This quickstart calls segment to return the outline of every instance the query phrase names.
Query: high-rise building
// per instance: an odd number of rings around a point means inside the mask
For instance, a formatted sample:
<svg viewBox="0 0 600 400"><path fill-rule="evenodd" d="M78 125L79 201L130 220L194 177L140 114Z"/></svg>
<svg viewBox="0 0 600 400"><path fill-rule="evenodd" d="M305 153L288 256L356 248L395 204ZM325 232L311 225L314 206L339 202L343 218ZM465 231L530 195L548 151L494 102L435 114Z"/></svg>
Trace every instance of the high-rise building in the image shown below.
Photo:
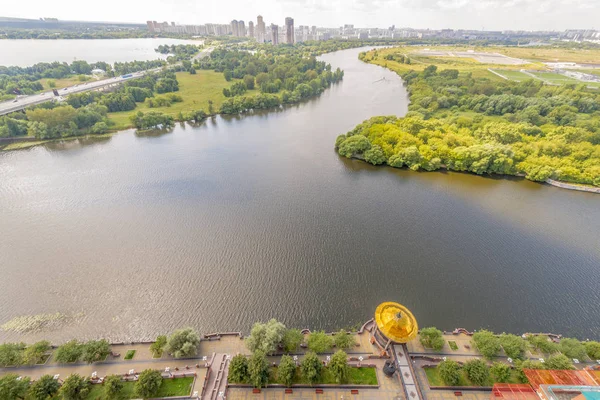
<svg viewBox="0 0 600 400"><path fill-rule="evenodd" d="M254 37L255 35L254 29L254 25L253 21L249 21L248 26L248 36L250 37Z"/></svg>
<svg viewBox="0 0 600 400"><path fill-rule="evenodd" d="M289 44L294 44L295 42L294 19L290 17L286 17L285 20L285 25L286 29L285 33L286 43Z"/></svg>
<svg viewBox="0 0 600 400"><path fill-rule="evenodd" d="M278 45L279 43L279 30L277 25L273 24L271 24L271 43L274 45Z"/></svg>
<svg viewBox="0 0 600 400"><path fill-rule="evenodd" d="M239 36L238 20L232 20L231 23L231 32L233 36Z"/></svg>
<svg viewBox="0 0 600 400"><path fill-rule="evenodd" d="M264 43L266 38L266 29L265 24L263 20L263 17L259 15L257 18L257 42L260 43Z"/></svg>
<svg viewBox="0 0 600 400"><path fill-rule="evenodd" d="M238 37L245 37L246 35L246 29L245 24L243 20L239 20L241 21L238 21Z"/></svg>

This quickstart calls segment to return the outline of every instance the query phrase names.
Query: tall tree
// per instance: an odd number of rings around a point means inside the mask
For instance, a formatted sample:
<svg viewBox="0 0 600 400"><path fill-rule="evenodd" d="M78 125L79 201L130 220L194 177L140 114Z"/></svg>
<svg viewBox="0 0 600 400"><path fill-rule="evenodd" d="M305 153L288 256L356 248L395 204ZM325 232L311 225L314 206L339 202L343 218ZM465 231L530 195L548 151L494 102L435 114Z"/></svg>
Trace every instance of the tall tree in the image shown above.
<svg viewBox="0 0 600 400"><path fill-rule="evenodd" d="M475 345L481 354L486 358L490 359L496 356L499 352L501 348L500 341L497 336L493 333L487 330L480 330L473 335L473 341Z"/></svg>
<svg viewBox="0 0 600 400"><path fill-rule="evenodd" d="M243 383L247 381L249 376L248 369L248 358L240 353L232 358L229 367L229 371L228 378L230 382L237 383Z"/></svg>
<svg viewBox="0 0 600 400"><path fill-rule="evenodd" d="M197 354L197 348L200 342L199 333L192 328L185 328L174 331L168 340L167 347L167 351L172 354L176 358L180 358L193 356Z"/></svg>
<svg viewBox="0 0 600 400"><path fill-rule="evenodd" d="M431 348L438 351L442 349L444 345L444 340L442 335L442 331L434 327L427 327L429 328L424 328L420 330L419 334L419 338L422 345L427 348Z"/></svg>
<svg viewBox="0 0 600 400"><path fill-rule="evenodd" d="M87 378L82 377L77 374L73 374L66 378L59 390L59 394L63 400L84 400L87 396L89 392L90 388L90 384Z"/></svg>
<svg viewBox="0 0 600 400"><path fill-rule="evenodd" d="M28 377L26 378L19 379L19 376L15 374L10 374L0 377L0 399L5 400L20 400L25 399L25 397L29 388L30 380Z"/></svg>
<svg viewBox="0 0 600 400"><path fill-rule="evenodd" d="M296 365L294 361L291 356L287 355L283 355L277 369L277 376L279 381L287 387L291 387L296 373Z"/></svg>
<svg viewBox="0 0 600 400"><path fill-rule="evenodd" d="M266 357L265 353L261 350L256 350L251 357L248 364L248 370L251 384L256 388L260 388L266 385L268 381L269 375L269 366Z"/></svg>
<svg viewBox="0 0 600 400"><path fill-rule="evenodd" d="M99 361L103 361L110 353L111 349L110 345L107 340L103 339L101 340L93 340L89 341L83 345L82 358L85 362L91 363Z"/></svg>
<svg viewBox="0 0 600 400"><path fill-rule="evenodd" d="M138 380L135 385L135 394L145 399L153 397L157 394L160 387L162 383L162 377L160 371L151 369L146 369L139 374Z"/></svg>
<svg viewBox="0 0 600 400"><path fill-rule="evenodd" d="M303 341L304 340L304 336L300 330L296 329L287 329L284 334L283 339L283 343L284 351L288 353L292 353L296 351Z"/></svg>
<svg viewBox="0 0 600 400"><path fill-rule="evenodd" d="M327 368L330 370L336 381L336 383L341 384L346 382L348 378L349 369L347 359L347 355L343 350L339 350L332 356Z"/></svg>
<svg viewBox="0 0 600 400"><path fill-rule="evenodd" d="M251 331L250 335L246 340L246 345L250 351L254 352L258 350L263 352L266 354L271 354L275 353L279 345L282 341L286 330L285 325L272 318L271 320L264 324L262 323L255 323Z"/></svg>
<svg viewBox="0 0 600 400"><path fill-rule="evenodd" d="M309 335L307 342L308 348L312 351L316 353L324 353L331 350L333 344L333 340L332 336L328 335L323 331L319 331L313 332Z"/></svg>
<svg viewBox="0 0 600 400"><path fill-rule="evenodd" d="M54 379L52 375L43 375L31 385L30 392L31 397L36 400L46 400L53 397L60 389L60 385L59 381Z"/></svg>
<svg viewBox="0 0 600 400"><path fill-rule="evenodd" d="M451 386L456 386L460 381L460 376L461 370L460 366L456 361L450 360L444 360L437 367L439 371L440 376L446 385Z"/></svg>
<svg viewBox="0 0 600 400"><path fill-rule="evenodd" d="M109 400L117 400L121 397L124 387L124 383L120 375L110 375L105 378L103 383L105 396Z"/></svg>
<svg viewBox="0 0 600 400"><path fill-rule="evenodd" d="M312 385L316 383L320 378L323 366L322 362L314 352L308 351L301 362L300 368L302 375L303 379Z"/></svg>

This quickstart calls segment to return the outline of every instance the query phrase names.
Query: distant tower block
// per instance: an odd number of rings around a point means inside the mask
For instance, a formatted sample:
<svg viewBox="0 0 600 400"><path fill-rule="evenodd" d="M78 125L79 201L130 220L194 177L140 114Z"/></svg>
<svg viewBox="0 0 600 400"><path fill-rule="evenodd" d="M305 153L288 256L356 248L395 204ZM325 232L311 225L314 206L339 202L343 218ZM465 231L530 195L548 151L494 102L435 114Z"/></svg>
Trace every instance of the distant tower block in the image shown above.
<svg viewBox="0 0 600 400"><path fill-rule="evenodd" d="M371 342L376 344L380 347L382 354L387 355L389 346L394 343L403 344L415 338L418 333L418 325L416 320L412 313L405 307L399 303L391 302L384 302L378 306L375 312L375 316L376 328L372 331Z"/></svg>

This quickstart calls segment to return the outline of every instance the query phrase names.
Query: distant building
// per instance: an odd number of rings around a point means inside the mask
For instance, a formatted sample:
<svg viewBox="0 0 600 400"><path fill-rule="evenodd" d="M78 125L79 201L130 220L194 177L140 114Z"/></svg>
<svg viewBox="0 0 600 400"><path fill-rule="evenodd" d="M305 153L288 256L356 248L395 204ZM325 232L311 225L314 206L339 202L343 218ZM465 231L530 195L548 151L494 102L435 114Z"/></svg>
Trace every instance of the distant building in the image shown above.
<svg viewBox="0 0 600 400"><path fill-rule="evenodd" d="M277 25L273 24L271 24L271 43L274 45L278 45L279 43L279 30Z"/></svg>
<svg viewBox="0 0 600 400"><path fill-rule="evenodd" d="M260 14L257 18L257 33L256 37L258 43L264 43L266 39L266 29L265 24L261 15Z"/></svg>
<svg viewBox="0 0 600 400"><path fill-rule="evenodd" d="M285 39L287 44L294 44L295 42L294 19L290 17L286 17L285 20L285 29L286 27L285 35Z"/></svg>
<svg viewBox="0 0 600 400"><path fill-rule="evenodd" d="M239 20L241 21L238 21L238 37L245 37L246 35L246 29L245 24L243 20Z"/></svg>
<svg viewBox="0 0 600 400"><path fill-rule="evenodd" d="M239 32L238 21L236 20L232 20L230 24L231 26L231 34L236 37L239 36Z"/></svg>
<svg viewBox="0 0 600 400"><path fill-rule="evenodd" d="M358 39L365 40L363 39L368 39L369 37L369 36L368 32L360 32L358 35Z"/></svg>
<svg viewBox="0 0 600 400"><path fill-rule="evenodd" d="M248 36L251 37L255 37L254 25L253 21L249 21L248 26Z"/></svg>

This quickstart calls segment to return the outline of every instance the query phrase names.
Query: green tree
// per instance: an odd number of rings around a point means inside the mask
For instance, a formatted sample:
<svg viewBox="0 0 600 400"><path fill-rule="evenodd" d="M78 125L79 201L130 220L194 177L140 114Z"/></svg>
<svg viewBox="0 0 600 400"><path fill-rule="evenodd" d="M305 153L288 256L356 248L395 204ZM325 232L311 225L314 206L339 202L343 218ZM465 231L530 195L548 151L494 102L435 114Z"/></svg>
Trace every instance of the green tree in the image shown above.
<svg viewBox="0 0 600 400"><path fill-rule="evenodd" d="M119 399L122 395L124 387L124 383L122 380L121 376L117 375L110 375L105 378L103 383L104 389L104 394L108 400L115 400Z"/></svg>
<svg viewBox="0 0 600 400"><path fill-rule="evenodd" d="M529 335L526 339L530 344L534 350L538 351L544 354L550 354L558 351L558 347L556 343L552 342L547 336L541 335Z"/></svg>
<svg viewBox="0 0 600 400"><path fill-rule="evenodd" d="M460 382L461 368L459 364L455 361L451 360L444 360L437 366L440 376L446 385L451 386L456 386Z"/></svg>
<svg viewBox="0 0 600 400"><path fill-rule="evenodd" d="M341 384L346 382L348 378L349 369L347 359L347 355L343 350L338 350L331 358L328 367L335 379L336 383Z"/></svg>
<svg viewBox="0 0 600 400"><path fill-rule="evenodd" d="M153 356L157 358L162 356L163 351L167 343L167 336L165 335L160 335L156 338L155 342L150 345L150 351L152 352Z"/></svg>
<svg viewBox="0 0 600 400"><path fill-rule="evenodd" d="M212 100L208 100L208 111L209 115L214 115L214 104Z"/></svg>
<svg viewBox="0 0 600 400"><path fill-rule="evenodd" d="M93 340L89 341L83 345L82 358L86 362L91 363L99 361L103 361L111 352L111 348L109 342L104 339L100 340Z"/></svg>
<svg viewBox="0 0 600 400"><path fill-rule="evenodd" d="M300 330L296 329L287 329L284 334L282 342L283 342L284 352L291 353L295 352L304 340L304 336Z"/></svg>
<svg viewBox="0 0 600 400"><path fill-rule="evenodd" d="M500 341L498 337L491 332L487 330L480 330L473 335L473 342L481 354L486 358L490 359L496 356L499 352L501 348Z"/></svg>
<svg viewBox="0 0 600 400"><path fill-rule="evenodd" d="M381 147L377 145L372 145L370 149L366 150L364 153L364 157L365 161L374 165L379 165L385 163L387 159Z"/></svg>
<svg viewBox="0 0 600 400"><path fill-rule="evenodd" d="M309 350L305 355L300 365L300 369L303 379L311 385L316 383L320 379L323 367L323 365L321 361L315 353Z"/></svg>
<svg viewBox="0 0 600 400"><path fill-rule="evenodd" d="M87 396L89 392L90 388L90 384L87 378L82 377L77 374L73 374L65 379L61 387L60 386L59 394L62 400L84 400Z"/></svg>
<svg viewBox="0 0 600 400"><path fill-rule="evenodd" d="M251 331L250 335L246 340L246 345L249 350L253 352L258 350L263 352L266 354L272 354L276 352L279 345L282 341L287 328L281 323L274 319L272 319L266 323L255 323Z"/></svg>
<svg viewBox="0 0 600 400"><path fill-rule="evenodd" d="M49 80L46 82L49 88L55 88L56 86L56 82L53 80Z"/></svg>
<svg viewBox="0 0 600 400"><path fill-rule="evenodd" d="M229 373L228 378L231 382L236 383L243 383L247 381L249 377L248 368L248 358L240 353L232 358L229 367Z"/></svg>
<svg viewBox="0 0 600 400"><path fill-rule="evenodd" d="M483 360L479 359L473 359L466 362L463 367L469 379L475 384L479 386L487 385L490 375L490 367Z"/></svg>
<svg viewBox="0 0 600 400"><path fill-rule="evenodd" d="M174 331L169 338L166 348L168 352L172 354L176 358L181 358L193 356L197 354L197 349L200 342L200 337L197 331L192 328L185 328Z"/></svg>
<svg viewBox="0 0 600 400"><path fill-rule="evenodd" d="M245 75L243 81L245 85L248 90L253 90L255 86L255 80L253 76L251 75Z"/></svg>
<svg viewBox="0 0 600 400"><path fill-rule="evenodd" d="M60 384L58 380L56 380L50 375L44 375L37 380L31 385L29 392L32 398L36 400L46 400L53 397L57 394L60 388Z"/></svg>
<svg viewBox="0 0 600 400"><path fill-rule="evenodd" d="M600 360L600 343L595 341L584 342L585 349L589 358L593 360Z"/></svg>
<svg viewBox="0 0 600 400"><path fill-rule="evenodd" d="M18 366L22 364L23 360L23 351L26 346L24 343L5 343L0 345L0 366Z"/></svg>
<svg viewBox="0 0 600 400"><path fill-rule="evenodd" d="M490 369L491 374L493 377L495 382L504 383L508 382L510 378L511 374L511 370L510 366L501 362L494 362Z"/></svg>
<svg viewBox="0 0 600 400"><path fill-rule="evenodd" d="M248 364L248 371L251 384L256 388L260 388L266 385L268 381L269 375L269 365L267 361L265 353L261 350L256 350L251 357Z"/></svg>
<svg viewBox="0 0 600 400"><path fill-rule="evenodd" d="M320 353L324 353L330 351L333 345L333 340L332 336L328 335L323 331L318 331L316 332L312 332L308 337L307 344L309 349L314 352L319 354Z"/></svg>
<svg viewBox="0 0 600 400"><path fill-rule="evenodd" d="M54 353L54 360L60 363L70 363L79 360L82 355L83 351L83 345L74 339L58 347Z"/></svg>
<svg viewBox="0 0 600 400"><path fill-rule="evenodd" d="M434 327L427 327L429 328L424 328L419 331L419 339L422 345L427 348L431 348L437 351L441 350L443 347L445 342L442 335L442 331Z"/></svg>
<svg viewBox="0 0 600 400"><path fill-rule="evenodd" d="M277 377L279 381L287 387L291 387L296 373L296 365L294 361L291 356L287 355L283 355L278 366L277 371Z"/></svg>
<svg viewBox="0 0 600 400"><path fill-rule="evenodd" d="M499 338L501 346L502 346L507 356L516 359L523 359L525 355L527 344L525 340L519 336L511 334L502 334Z"/></svg>
<svg viewBox="0 0 600 400"><path fill-rule="evenodd" d="M39 341L32 345L27 347L24 352L23 358L24 364L35 364L41 361L42 357L50 350L50 342L46 341Z"/></svg>
<svg viewBox="0 0 600 400"><path fill-rule="evenodd" d="M19 379L19 376L15 374L10 374L0 377L0 399L5 400L20 400L24 399L29 389L30 379L28 378Z"/></svg>
<svg viewBox="0 0 600 400"><path fill-rule="evenodd" d="M573 363L570 358L563 354L554 354L547 358L544 364L546 369L559 370L569 370L574 369Z"/></svg>
<svg viewBox="0 0 600 400"><path fill-rule="evenodd" d="M578 340L574 338L564 338L560 340L558 347L560 351L565 355L570 358L579 359L584 359L587 353L584 344Z"/></svg>
<svg viewBox="0 0 600 400"><path fill-rule="evenodd" d="M154 397L158 392L162 383L162 378L161 373L157 370L150 369L146 369L139 374L138 380L135 384L135 391L136 395L141 397L145 399Z"/></svg>
<svg viewBox="0 0 600 400"><path fill-rule="evenodd" d="M343 156L349 158L362 153L368 150L371 146L370 142L365 136L359 135L349 137L339 143L338 153Z"/></svg>
<svg viewBox="0 0 600 400"><path fill-rule="evenodd" d="M333 335L333 341L335 345L338 349L347 349L355 346L356 342L354 336L343 329Z"/></svg>

